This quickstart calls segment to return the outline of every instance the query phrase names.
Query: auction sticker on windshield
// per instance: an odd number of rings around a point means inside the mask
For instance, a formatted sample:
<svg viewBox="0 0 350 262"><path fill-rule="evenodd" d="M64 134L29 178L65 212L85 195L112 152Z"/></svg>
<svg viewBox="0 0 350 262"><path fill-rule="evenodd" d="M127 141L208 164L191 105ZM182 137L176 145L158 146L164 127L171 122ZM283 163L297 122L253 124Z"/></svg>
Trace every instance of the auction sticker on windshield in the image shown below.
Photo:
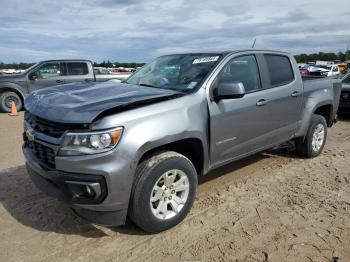
<svg viewBox="0 0 350 262"><path fill-rule="evenodd" d="M198 58L193 61L193 64L204 63L217 61L219 58L219 56L211 56L213 57L208 57Z"/></svg>

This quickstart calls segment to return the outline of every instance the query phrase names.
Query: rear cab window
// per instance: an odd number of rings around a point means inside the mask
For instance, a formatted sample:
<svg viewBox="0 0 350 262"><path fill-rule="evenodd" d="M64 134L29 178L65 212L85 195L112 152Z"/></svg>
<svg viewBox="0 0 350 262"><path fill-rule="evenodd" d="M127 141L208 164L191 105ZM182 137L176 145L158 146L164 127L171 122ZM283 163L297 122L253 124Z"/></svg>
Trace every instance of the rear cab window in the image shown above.
<svg viewBox="0 0 350 262"><path fill-rule="evenodd" d="M343 83L350 84L350 74L349 74L343 79Z"/></svg>
<svg viewBox="0 0 350 262"><path fill-rule="evenodd" d="M66 62L66 75L86 75L89 73L87 63L81 62Z"/></svg>
<svg viewBox="0 0 350 262"><path fill-rule="evenodd" d="M289 58L287 56L270 54L266 54L264 55L267 66L268 71L271 84L272 87L276 87L286 85L294 81L296 79L295 78L292 65Z"/></svg>

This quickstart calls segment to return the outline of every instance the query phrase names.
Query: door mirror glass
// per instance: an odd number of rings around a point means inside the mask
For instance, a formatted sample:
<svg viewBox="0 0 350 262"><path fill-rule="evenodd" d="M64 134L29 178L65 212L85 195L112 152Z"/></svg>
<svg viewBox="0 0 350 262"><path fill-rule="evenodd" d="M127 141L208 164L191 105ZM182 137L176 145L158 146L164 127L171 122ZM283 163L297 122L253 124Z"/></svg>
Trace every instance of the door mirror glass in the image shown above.
<svg viewBox="0 0 350 262"><path fill-rule="evenodd" d="M28 77L29 77L30 80L36 80L37 78L36 72L31 72Z"/></svg>
<svg viewBox="0 0 350 262"><path fill-rule="evenodd" d="M223 99L231 99L240 98L244 96L245 94L245 90L244 86L242 82L234 81L236 82L223 82L219 83L217 87L214 90L214 99L217 101Z"/></svg>

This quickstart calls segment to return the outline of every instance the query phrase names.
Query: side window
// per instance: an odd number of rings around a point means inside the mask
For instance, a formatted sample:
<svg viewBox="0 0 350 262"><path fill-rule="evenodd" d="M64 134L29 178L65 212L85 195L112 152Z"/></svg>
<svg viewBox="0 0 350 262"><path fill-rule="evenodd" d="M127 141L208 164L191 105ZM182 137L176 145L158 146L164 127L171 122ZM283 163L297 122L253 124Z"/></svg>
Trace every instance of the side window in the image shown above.
<svg viewBox="0 0 350 262"><path fill-rule="evenodd" d="M88 68L86 63L80 62L68 62L67 64L66 62L67 70L67 75L84 75L88 74Z"/></svg>
<svg viewBox="0 0 350 262"><path fill-rule="evenodd" d="M36 72L37 78L40 79L47 79L60 76L61 74L60 68L60 64L58 63L45 63L47 64L43 64Z"/></svg>
<svg viewBox="0 0 350 262"><path fill-rule="evenodd" d="M265 55L265 59L267 64L269 74L272 87L281 86L281 85L285 85L294 81L294 75L293 71L292 66L288 57L279 55Z"/></svg>
<svg viewBox="0 0 350 262"><path fill-rule="evenodd" d="M348 76L343 79L343 83L350 84L350 74L348 75L346 75Z"/></svg>
<svg viewBox="0 0 350 262"><path fill-rule="evenodd" d="M242 82L245 88L246 92L249 92L261 89L261 84L259 72L256 60L254 55L248 55L244 56L231 59L220 72L217 77L217 84L223 82L232 82L237 81Z"/></svg>

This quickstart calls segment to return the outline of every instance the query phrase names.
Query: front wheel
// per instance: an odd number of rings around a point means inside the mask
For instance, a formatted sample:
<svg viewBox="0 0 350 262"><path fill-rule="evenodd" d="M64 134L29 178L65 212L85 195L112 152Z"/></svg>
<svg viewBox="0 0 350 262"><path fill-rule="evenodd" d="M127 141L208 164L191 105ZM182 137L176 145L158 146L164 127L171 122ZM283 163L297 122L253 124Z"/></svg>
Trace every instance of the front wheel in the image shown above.
<svg viewBox="0 0 350 262"><path fill-rule="evenodd" d="M327 124L326 120L323 116L315 114L312 117L309 129L306 136L303 141L296 142L296 151L301 155L308 158L312 158L320 155L325 145L326 140L327 136Z"/></svg>
<svg viewBox="0 0 350 262"><path fill-rule="evenodd" d="M191 208L194 201L197 184L197 172L191 161L184 156L175 152L169 151L157 154L146 160L141 163L138 168L132 192L131 201L129 211L129 216L134 223L147 232L158 232L166 230L178 224L184 219Z"/></svg>
<svg viewBox="0 0 350 262"><path fill-rule="evenodd" d="M7 113L11 112L12 102L14 102L18 111L20 111L22 108L22 101L20 97L14 92L4 91L0 96L0 112L4 112Z"/></svg>

